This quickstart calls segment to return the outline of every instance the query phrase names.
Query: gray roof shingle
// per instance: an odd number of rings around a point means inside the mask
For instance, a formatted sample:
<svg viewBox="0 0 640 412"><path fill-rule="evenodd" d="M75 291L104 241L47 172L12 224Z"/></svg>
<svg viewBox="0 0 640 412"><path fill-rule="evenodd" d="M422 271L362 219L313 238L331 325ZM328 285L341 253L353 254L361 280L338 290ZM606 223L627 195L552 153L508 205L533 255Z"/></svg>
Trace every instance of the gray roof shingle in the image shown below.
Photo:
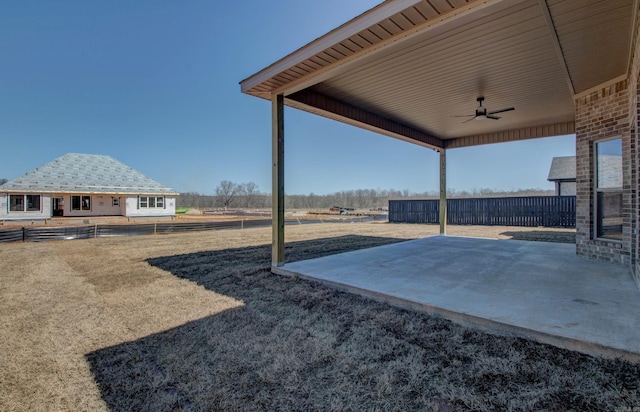
<svg viewBox="0 0 640 412"><path fill-rule="evenodd" d="M576 181L576 156L568 156L564 157L553 157L552 162L547 180L552 181L564 181L568 180L571 181Z"/></svg>
<svg viewBox="0 0 640 412"><path fill-rule="evenodd" d="M109 156L100 155L69 153L53 160L15 179L11 180L0 186L0 190L11 191L56 193L56 192L69 193L122 193L159 194L177 194L173 189L165 186Z"/></svg>

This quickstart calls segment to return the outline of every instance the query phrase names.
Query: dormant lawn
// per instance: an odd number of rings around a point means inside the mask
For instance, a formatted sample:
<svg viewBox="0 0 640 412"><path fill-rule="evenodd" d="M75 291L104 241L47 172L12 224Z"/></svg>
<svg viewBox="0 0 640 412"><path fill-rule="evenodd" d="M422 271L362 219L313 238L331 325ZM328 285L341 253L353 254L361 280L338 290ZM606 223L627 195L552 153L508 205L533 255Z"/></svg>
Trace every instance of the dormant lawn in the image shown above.
<svg viewBox="0 0 640 412"><path fill-rule="evenodd" d="M406 311L297 279L279 277L270 273L270 228L180 234L0 245L0 411L55 410L324 410L611 410L640 407L640 366L624 362L599 359L518 338L495 336L423 314ZM287 227L287 260L292 261L437 234L436 226L366 223L362 224L318 224ZM573 231L498 227L450 227L450 234L573 242Z"/></svg>

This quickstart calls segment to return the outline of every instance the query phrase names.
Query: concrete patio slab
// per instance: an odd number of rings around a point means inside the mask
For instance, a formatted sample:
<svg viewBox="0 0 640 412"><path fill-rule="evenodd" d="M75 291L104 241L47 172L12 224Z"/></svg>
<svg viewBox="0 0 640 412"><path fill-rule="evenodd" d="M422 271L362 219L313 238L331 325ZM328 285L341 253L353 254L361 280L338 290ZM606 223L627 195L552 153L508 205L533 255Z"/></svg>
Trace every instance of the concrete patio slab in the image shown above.
<svg viewBox="0 0 640 412"><path fill-rule="evenodd" d="M638 362L640 358L640 293L626 267L584 259L575 255L575 245L540 242L437 236L287 264L277 269L277 273L304 277L341 289L382 300L395 305L424 311L446 317L457 322L504 334L513 334L598 356L619 357Z"/></svg>

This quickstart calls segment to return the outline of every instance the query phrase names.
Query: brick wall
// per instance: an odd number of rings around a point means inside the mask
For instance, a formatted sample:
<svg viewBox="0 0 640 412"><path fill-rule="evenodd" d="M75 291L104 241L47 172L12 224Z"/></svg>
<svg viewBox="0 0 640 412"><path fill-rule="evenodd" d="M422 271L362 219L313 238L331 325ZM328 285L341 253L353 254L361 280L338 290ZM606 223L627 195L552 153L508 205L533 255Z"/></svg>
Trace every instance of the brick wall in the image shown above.
<svg viewBox="0 0 640 412"><path fill-rule="evenodd" d="M632 216L636 217L632 219L631 230L631 256L632 272L637 286L640 290L640 263L638 257L638 253L640 249L638 242L638 219L640 218L640 214L638 192L639 194L638 185L638 162L637 121L637 116L633 116L631 124L633 125L630 132L631 148L631 154L632 158L631 163L631 193L633 210L632 211ZM636 107L634 111L638 110Z"/></svg>
<svg viewBox="0 0 640 412"><path fill-rule="evenodd" d="M637 199L632 192L632 160L635 165L635 158L632 152L629 94L629 84L627 80L603 87L585 96L576 99L576 248L577 254L603 261L627 265L632 265L632 250L637 246L632 244L632 234L635 241L635 236L632 232L632 220L637 215L636 208ZM594 153L593 146L596 141L618 137L622 139L623 155L623 241L598 240L594 238Z"/></svg>
<svg viewBox="0 0 640 412"><path fill-rule="evenodd" d="M632 272L637 285L640 289L640 248L638 232L640 217L640 185L638 171L640 155L640 149L638 139L638 122L640 110L640 103L638 97L640 93L640 52L640 19L636 19L635 27L632 34L633 42L631 64L629 71L629 100L628 104L630 108L630 146L632 155L631 166L631 193L634 209L631 230L631 248Z"/></svg>

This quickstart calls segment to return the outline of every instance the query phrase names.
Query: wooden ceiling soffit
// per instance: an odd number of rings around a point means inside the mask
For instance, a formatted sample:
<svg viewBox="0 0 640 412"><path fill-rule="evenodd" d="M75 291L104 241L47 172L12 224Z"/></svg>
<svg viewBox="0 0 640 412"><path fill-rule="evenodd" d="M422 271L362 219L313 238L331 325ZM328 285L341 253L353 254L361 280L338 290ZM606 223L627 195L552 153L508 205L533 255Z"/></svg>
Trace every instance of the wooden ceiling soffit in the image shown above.
<svg viewBox="0 0 640 412"><path fill-rule="evenodd" d="M535 138L550 137L571 134L575 134L575 123L572 121L539 126L527 127L476 135L472 135L445 141L445 148L450 149L489 144L523 140Z"/></svg>
<svg viewBox="0 0 640 412"><path fill-rule="evenodd" d="M309 90L304 90L286 96L287 105L293 107L372 131L433 149L445 148L443 140L424 132L383 117L319 93Z"/></svg>
<svg viewBox="0 0 640 412"><path fill-rule="evenodd" d="M523 0L396 0L383 2L367 12L310 43L257 73L240 82L242 92L248 94L267 99L273 94L288 94L303 90L330 78L337 72L352 64L356 64L360 58L416 36L427 30L433 29L457 21L472 21L477 13L488 14L497 8L527 1ZM309 73L287 80L277 76L292 68L303 69ZM319 57L330 55L331 61ZM409 20L406 16L414 16L413 20Z"/></svg>

